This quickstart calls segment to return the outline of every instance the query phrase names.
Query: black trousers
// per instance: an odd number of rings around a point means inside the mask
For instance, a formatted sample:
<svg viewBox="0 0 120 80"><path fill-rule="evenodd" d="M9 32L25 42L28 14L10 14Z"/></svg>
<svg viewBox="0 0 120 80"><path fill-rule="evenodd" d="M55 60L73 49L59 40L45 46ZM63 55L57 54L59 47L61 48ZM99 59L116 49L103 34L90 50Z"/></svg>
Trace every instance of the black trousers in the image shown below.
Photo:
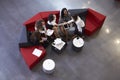
<svg viewBox="0 0 120 80"><path fill-rule="evenodd" d="M49 44L49 42L48 41L44 41L43 43L36 42L36 43L29 42L19 43L19 47L22 48L24 48L34 46L43 46L45 49Z"/></svg>
<svg viewBox="0 0 120 80"><path fill-rule="evenodd" d="M82 27L82 32L78 31L77 26L75 26L75 34L81 37L85 35L84 34L85 27Z"/></svg>
<svg viewBox="0 0 120 80"><path fill-rule="evenodd" d="M19 47L22 48L28 47L42 45L40 43L36 43L28 42L22 42L24 43L19 43Z"/></svg>

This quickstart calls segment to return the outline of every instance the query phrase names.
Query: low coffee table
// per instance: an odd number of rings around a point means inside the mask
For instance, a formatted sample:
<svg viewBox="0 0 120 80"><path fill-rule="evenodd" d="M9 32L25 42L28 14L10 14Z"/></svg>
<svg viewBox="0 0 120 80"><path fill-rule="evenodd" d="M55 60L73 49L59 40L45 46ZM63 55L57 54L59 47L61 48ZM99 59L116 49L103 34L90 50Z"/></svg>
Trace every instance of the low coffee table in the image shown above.
<svg viewBox="0 0 120 80"><path fill-rule="evenodd" d="M73 50L78 51L80 51L84 44L84 40L82 38L78 37L77 37L73 39L72 46Z"/></svg>
<svg viewBox="0 0 120 80"><path fill-rule="evenodd" d="M61 54L59 53L63 53L62 52L66 46L68 44L62 40L61 39L61 43L59 44L55 44L55 39L54 42L52 44L52 49L58 53Z"/></svg>
<svg viewBox="0 0 120 80"><path fill-rule="evenodd" d="M51 59L47 59L43 62L43 66L41 67L43 67L43 71L46 73L50 74L53 73L53 72L55 68L55 62Z"/></svg>

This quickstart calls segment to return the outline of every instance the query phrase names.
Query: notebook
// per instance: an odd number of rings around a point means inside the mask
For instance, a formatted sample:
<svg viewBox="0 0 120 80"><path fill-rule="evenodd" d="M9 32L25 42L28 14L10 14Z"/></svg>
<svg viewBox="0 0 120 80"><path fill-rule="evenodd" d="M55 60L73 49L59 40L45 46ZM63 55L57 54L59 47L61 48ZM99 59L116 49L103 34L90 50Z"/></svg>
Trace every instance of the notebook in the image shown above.
<svg viewBox="0 0 120 80"><path fill-rule="evenodd" d="M51 36L53 34L54 30L48 29L46 35Z"/></svg>
<svg viewBox="0 0 120 80"><path fill-rule="evenodd" d="M34 55L38 57L40 57L42 53L42 51L36 48L35 48L33 52L31 53Z"/></svg>

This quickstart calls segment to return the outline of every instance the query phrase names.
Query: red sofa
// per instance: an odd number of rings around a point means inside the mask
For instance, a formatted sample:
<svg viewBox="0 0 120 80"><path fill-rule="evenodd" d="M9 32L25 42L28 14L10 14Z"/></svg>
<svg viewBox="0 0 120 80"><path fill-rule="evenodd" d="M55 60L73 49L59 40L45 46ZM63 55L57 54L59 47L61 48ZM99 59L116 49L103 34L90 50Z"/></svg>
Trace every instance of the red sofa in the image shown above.
<svg viewBox="0 0 120 80"><path fill-rule="evenodd" d="M24 24L26 27L28 31L34 31L35 22L38 20L43 19L44 19L46 23L49 15L50 14L55 14L57 18L57 22L59 18L59 11L47 11L45 12L40 12L31 18L24 22Z"/></svg>
<svg viewBox="0 0 120 80"><path fill-rule="evenodd" d="M76 15L76 14L78 15L84 20L85 24L85 33L88 37L89 36L93 34L99 29L102 27L102 23L103 24L106 17L107 16L105 16L102 14L98 12L96 12L96 11L89 8L87 9L71 9L69 10L71 14L72 15ZM41 46L29 46L31 47L24 48L20 47L20 50L23 57L26 63L31 70L40 60L44 58L46 53L45 49ZM43 19L44 19L46 23L49 15L50 14L55 14L57 17L57 21L58 23L60 12L61 11L47 11L45 12L39 12L39 13L35 15L31 18L24 22L24 24L26 27L25 26L27 32L28 31L34 31L35 22L38 20ZM32 56L32 51L36 48L38 48L42 50L43 52L43 54L38 58L33 55ZM26 32L27 33L26 31L24 35L27 36ZM24 38L23 35L22 38ZM27 41L23 41L26 42L27 42ZM26 40L26 38L24 39Z"/></svg>
<svg viewBox="0 0 120 80"><path fill-rule="evenodd" d="M93 34L95 32L102 27L103 24L106 17L107 16L105 16L102 14L91 9L88 9L88 10L85 23L85 34L89 36Z"/></svg>
<svg viewBox="0 0 120 80"><path fill-rule="evenodd" d="M22 55L26 63L30 70L31 69L38 63L38 62L44 58L46 54L46 50L41 46L30 46L32 47L20 48L20 50ZM42 50L42 53L40 57L38 57L32 54L32 52L33 52L35 48Z"/></svg>
<svg viewBox="0 0 120 80"><path fill-rule="evenodd" d="M85 24L85 34L88 36L92 35L92 34L102 27L102 23L103 24L106 17L107 16L105 16L102 14L96 11L89 8L87 9L73 9L67 10L73 15L77 14L84 20ZM45 19L43 20L47 21L48 15L51 14L51 13L56 15L57 16L57 20L58 22L59 18L60 11L47 11L45 12L40 12L31 18L27 20L24 24L27 28L28 31L33 31L34 29L35 22L40 19Z"/></svg>
<svg viewBox="0 0 120 80"><path fill-rule="evenodd" d="M47 12L40 12L28 20L26 21L25 21L24 25L27 26L23 28L22 33L20 39L19 48L20 46L20 51L26 63L29 68L30 69L31 69L41 60L45 57L46 53L46 51L43 46L31 46L31 45L26 47L22 46L28 43L28 36L27 32L30 31L34 31L35 22L38 20L43 19L47 22L47 19L48 15L52 13L56 15L58 19L59 15L59 11L49 11ZM35 48L37 48L41 50L42 50L42 55L39 57L34 56L32 53Z"/></svg>
<svg viewBox="0 0 120 80"><path fill-rule="evenodd" d="M19 49L23 58L29 69L31 69L40 61L45 57L46 53L46 51L43 46L35 46L28 44L27 33L26 27L22 27L22 30L19 43L19 48L21 49ZM40 57L38 57L32 54L32 53L35 48L42 50L42 53ZM26 46L26 44L27 44L27 45Z"/></svg>

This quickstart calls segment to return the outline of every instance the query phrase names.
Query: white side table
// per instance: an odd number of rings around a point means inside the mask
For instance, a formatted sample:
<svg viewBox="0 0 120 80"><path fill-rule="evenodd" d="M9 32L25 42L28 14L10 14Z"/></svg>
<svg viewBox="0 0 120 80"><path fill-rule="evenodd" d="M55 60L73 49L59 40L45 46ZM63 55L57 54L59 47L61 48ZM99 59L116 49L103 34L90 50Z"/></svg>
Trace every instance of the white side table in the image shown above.
<svg viewBox="0 0 120 80"><path fill-rule="evenodd" d="M77 37L73 39L73 49L77 51L78 51L82 48L84 44L84 40L82 38L78 37Z"/></svg>
<svg viewBox="0 0 120 80"><path fill-rule="evenodd" d="M47 59L43 62L43 66L41 67L43 67L43 71L46 73L50 74L51 72L52 74L55 68L55 62L51 59Z"/></svg>

